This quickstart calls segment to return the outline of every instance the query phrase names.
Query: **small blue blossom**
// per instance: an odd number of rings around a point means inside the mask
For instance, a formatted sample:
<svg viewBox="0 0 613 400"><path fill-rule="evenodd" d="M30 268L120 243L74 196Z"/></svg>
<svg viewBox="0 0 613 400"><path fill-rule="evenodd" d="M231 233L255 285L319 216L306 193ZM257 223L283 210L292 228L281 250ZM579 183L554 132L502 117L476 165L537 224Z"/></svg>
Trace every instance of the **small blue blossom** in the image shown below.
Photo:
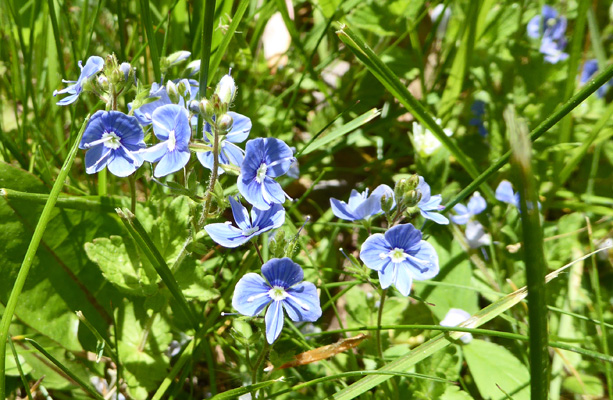
<svg viewBox="0 0 613 400"><path fill-rule="evenodd" d="M453 208L457 215L450 216L453 222L459 225L463 225L467 223L471 218L484 211L487 206L485 199L481 196L479 192L475 192L471 197L467 205L460 204L456 204Z"/></svg>
<svg viewBox="0 0 613 400"><path fill-rule="evenodd" d="M586 84L592 77L592 76L596 74L598 70L598 64L596 59L592 59L586 61L583 68L580 79L580 84ZM610 87L613 86L613 79L612 79L600 87L597 91L597 96L602 99L606 94Z"/></svg>
<svg viewBox="0 0 613 400"><path fill-rule="evenodd" d="M171 100L167 92L166 86L154 82L151 87L149 94L149 97L159 97L159 98L134 110L134 115L142 126L148 126L152 121L153 112L159 107L170 104L174 104ZM184 79L172 81L177 85L182 82L185 84L186 90L184 93L179 93L181 96L178 105L185 108L188 106L190 101L196 99L198 96L199 90L198 81ZM197 121L197 117L192 119L192 124ZM132 103L128 104L131 110ZM188 100L186 105L185 99Z"/></svg>
<svg viewBox="0 0 613 400"><path fill-rule="evenodd" d="M273 138L257 138L247 142L244 160L241 166L241 171L237 182L238 190L245 199L256 208L266 210L276 203L283 204L287 196L279 184L273 179L286 174L294 160L293 153L289 146L279 139Z"/></svg>
<svg viewBox="0 0 613 400"><path fill-rule="evenodd" d="M420 214L425 218L439 224L445 225L449 224L449 220L444 216L437 212L445 208L440 205L443 196L439 195L431 196L431 190L429 185L425 181L423 177L419 176L419 182L417 189L421 194L421 199L417 205L420 211Z"/></svg>
<svg viewBox="0 0 613 400"><path fill-rule="evenodd" d="M413 279L420 280L430 279L437 275L439 271L438 256L433 246L422 239L422 233L411 224L401 224L393 227L383 234L378 233L368 237L361 247L360 258L368 268L378 271L381 286L384 290L393 284L404 296L409 296Z"/></svg>
<svg viewBox="0 0 613 400"><path fill-rule="evenodd" d="M143 161L139 153L141 149L145 147L143 131L136 118L117 111L98 111L91 117L78 148L88 150L85 156L86 173L91 174L96 173L108 166L109 171L116 176L125 177L130 175L141 166Z"/></svg>
<svg viewBox="0 0 613 400"><path fill-rule="evenodd" d="M219 155L218 159L219 165L226 164L234 165L240 167L244 158L244 151L234 144L243 142L248 136L252 127L251 120L246 116L233 112L226 113L232 118L233 124L230 130L219 142ZM197 157L201 164L212 171L214 158L212 150L203 152L197 152ZM205 131L212 135L212 128L208 122L204 126ZM210 141L205 133L204 140L210 146ZM218 168L218 174L222 174L224 171L220 165Z"/></svg>
<svg viewBox="0 0 613 400"><path fill-rule="evenodd" d="M479 134L483 137L487 136L488 132L485 126L484 119L486 104L483 100L475 100L471 107L471 111L475 117L470 119L469 124L478 128Z"/></svg>
<svg viewBox="0 0 613 400"><path fill-rule="evenodd" d="M520 205L519 193L515 193L513 189L512 184L506 180L502 180L498 186L495 192L495 198L500 201L514 206L519 209Z"/></svg>
<svg viewBox="0 0 613 400"><path fill-rule="evenodd" d="M191 154L188 146L191 136L191 126L189 120L189 114L186 109L178 105L170 104L159 107L153 112L152 119L153 129L156 137L162 141L153 146L141 151L142 158L150 163L158 162L154 172L155 177L162 177L182 169L189 161Z"/></svg>
<svg viewBox="0 0 613 400"><path fill-rule="evenodd" d="M466 223L465 235L469 247L475 249L484 246L489 246L491 243L491 236L485 232L485 228L478 221L470 220Z"/></svg>
<svg viewBox="0 0 613 400"><path fill-rule="evenodd" d="M232 197L228 197L230 202L234 219L238 228L228 223L220 223L210 224L204 227L211 238L217 243L228 248L235 248L247 242L252 238L263 233L279 227L285 222L285 212L283 207L279 204L274 204L267 210L262 211L256 208L252 209L251 214L248 213L246 208L238 201Z"/></svg>
<svg viewBox="0 0 613 400"><path fill-rule="evenodd" d="M541 14L534 17L528 22L527 31L529 37L536 39L542 36L541 41L540 52L545 56L544 59L550 63L556 63L564 60L568 58L568 54L563 52L567 44L565 36L567 24L567 19L564 17L558 17L557 11L548 5L544 5Z"/></svg>
<svg viewBox="0 0 613 400"><path fill-rule="evenodd" d="M265 279L254 273L248 273L241 278L236 286L232 301L233 307L241 314L251 316L257 315L269 305L265 318L267 342L271 344L278 338L282 330L284 322L283 308L291 320L297 322L313 322L319 319L322 314L320 302L315 285L310 282L302 282L304 275L302 268L287 257L280 259L272 259L263 265L261 270Z"/></svg>
<svg viewBox="0 0 613 400"><path fill-rule="evenodd" d="M98 56L90 56L83 68L81 60L78 64L81 70L81 73L77 81L69 81L63 80L64 83L73 83L73 84L59 91L55 90L52 96L56 96L59 94L70 94L55 104L60 105L68 105L75 102L83 90L83 86L87 80L102 70L104 66L104 59Z"/></svg>
<svg viewBox="0 0 613 400"><path fill-rule="evenodd" d="M461 309L451 308L440 323L441 326L450 327L454 327L460 325L471 317L471 314ZM473 338L470 333L465 333L459 338L465 345L471 342Z"/></svg>
<svg viewBox="0 0 613 400"><path fill-rule="evenodd" d="M370 196L368 194L369 190L367 189L362 193L352 190L348 203L332 198L330 200L331 207L334 215L341 219L353 221L368 219L382 212L381 200L384 195L394 197L394 192L388 185L379 185Z"/></svg>

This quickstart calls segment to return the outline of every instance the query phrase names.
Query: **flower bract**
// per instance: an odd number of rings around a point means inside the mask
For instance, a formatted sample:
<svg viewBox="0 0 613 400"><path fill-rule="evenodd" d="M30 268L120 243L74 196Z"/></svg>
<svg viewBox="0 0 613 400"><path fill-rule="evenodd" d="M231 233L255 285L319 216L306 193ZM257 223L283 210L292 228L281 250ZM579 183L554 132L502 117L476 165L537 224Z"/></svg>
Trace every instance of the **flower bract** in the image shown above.
<svg viewBox="0 0 613 400"><path fill-rule="evenodd" d="M283 207L279 204L274 204L267 210L252 209L251 213L238 201L232 197L228 197L230 202L236 226L234 226L229 223L221 223L209 224L204 228L212 239L217 243L225 247L234 248L239 246L247 242L252 238L263 233L279 227L285 222L285 212Z"/></svg>
<svg viewBox="0 0 613 400"><path fill-rule="evenodd" d="M352 221L367 219L382 212L381 201L382 195L394 197L394 192L388 185L380 185L368 196L368 189L361 193L357 192L354 188L351 193L348 203L332 198L330 200L332 210L335 216L342 219Z"/></svg>
<svg viewBox="0 0 613 400"><path fill-rule="evenodd" d="M433 246L422 239L422 233L411 224L402 224L391 228L383 234L378 233L368 237L361 247L360 258L368 268L378 271L381 286L384 290L393 284L404 296L409 296L413 279L420 280L430 279L437 275L439 271L438 256Z"/></svg>
<svg viewBox="0 0 613 400"><path fill-rule="evenodd" d="M452 208L456 213L456 215L451 216L452 221L457 224L462 225L466 224L471 218L484 211L487 206L485 199L481 196L479 192L475 192L471 197L467 205L461 204L457 204Z"/></svg>
<svg viewBox="0 0 613 400"><path fill-rule="evenodd" d="M419 182L417 189L421 194L421 199L417 205L420 211L420 213L424 218L429 219L436 223L445 225L449 224L449 220L438 212L445 207L440 205L443 196L439 195L431 196L431 190L429 185L425 181L423 177L419 176Z"/></svg>
<svg viewBox="0 0 613 400"><path fill-rule="evenodd" d="M86 173L90 174L97 173L107 165L110 172L116 176L123 177L131 175L137 168L141 166L143 161L138 152L145 147L143 131L136 118L117 111L98 111L91 117L78 148L88 150L85 156Z"/></svg>
<svg viewBox="0 0 613 400"><path fill-rule="evenodd" d="M304 321L313 322L320 318L322 312L319 299L315 285L309 282L302 282L304 275L302 268L287 257L280 259L272 259L263 265L261 270L264 277L254 273L249 273L243 276L236 285L232 301L233 307L241 314L251 316L259 315L268 305L265 317L266 331L266 336L268 343L272 344L280 335L284 322L284 310L292 321L300 322Z"/></svg>
<svg viewBox="0 0 613 400"><path fill-rule="evenodd" d="M228 133L219 141L219 154L218 161L219 165L226 164L234 165L240 167L244 158L244 151L234 144L243 142L248 136L252 127L251 120L246 116L233 112L226 113L232 118L233 122L232 127ZM197 152L197 157L201 164L210 170L213 168L214 157L212 151L206 151L202 152ZM203 128L212 135L212 126L207 122ZM218 169L218 174L222 174L224 171L221 165ZM205 133L204 140L207 144L211 144Z"/></svg>
<svg viewBox="0 0 613 400"><path fill-rule="evenodd" d="M153 146L141 151L143 159L151 163L158 162L154 172L154 177L162 177L182 169L189 161L191 154L188 146L191 136L191 126L189 120L189 114L186 109L178 105L172 104L159 107L153 112L152 119L153 131L160 142Z"/></svg>
<svg viewBox="0 0 613 400"><path fill-rule="evenodd" d="M53 96L60 94L70 94L55 104L60 105L68 105L75 102L83 90L84 83L90 78L102 70L104 66L104 59L98 56L90 56L88 59L84 67L81 61L77 62L82 71L77 81L62 81L66 83L71 83L73 84L59 91L54 91Z"/></svg>
<svg viewBox="0 0 613 400"><path fill-rule="evenodd" d="M289 146L279 139L273 138L257 138L247 142L245 154L237 184L239 192L248 202L258 209L265 210L269 208L275 203L282 204L287 196L279 184L273 179L286 174L294 160L293 153Z"/></svg>

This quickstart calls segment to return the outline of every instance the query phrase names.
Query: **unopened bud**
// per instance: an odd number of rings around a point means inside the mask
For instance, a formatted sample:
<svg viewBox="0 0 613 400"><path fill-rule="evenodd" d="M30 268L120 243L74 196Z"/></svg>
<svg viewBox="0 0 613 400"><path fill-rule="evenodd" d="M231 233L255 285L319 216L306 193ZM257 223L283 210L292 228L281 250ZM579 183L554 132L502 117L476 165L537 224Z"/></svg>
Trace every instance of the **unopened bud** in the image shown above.
<svg viewBox="0 0 613 400"><path fill-rule="evenodd" d="M419 184L419 177L417 174L413 174L408 180L408 190L412 190L416 188Z"/></svg>
<svg viewBox="0 0 613 400"><path fill-rule="evenodd" d="M395 186L394 191L395 196L398 201L400 201L408 189L408 180L403 178L398 181Z"/></svg>
<svg viewBox="0 0 613 400"><path fill-rule="evenodd" d="M233 101L236 94L237 87L236 86L233 78L228 74L221 79L216 88L215 93L219 98L221 102L225 104L229 104Z"/></svg>
<svg viewBox="0 0 613 400"><path fill-rule="evenodd" d="M184 61L192 55L189 51L178 51L168 56L166 59L168 66L173 66L178 64Z"/></svg>
<svg viewBox="0 0 613 400"><path fill-rule="evenodd" d="M189 102L189 109L191 112L196 114L200 112L199 102L195 100L193 100Z"/></svg>
<svg viewBox="0 0 613 400"><path fill-rule="evenodd" d="M170 81L168 81L166 85L166 90L169 97L172 102L176 104L179 102L179 97L178 93L177 88L174 82Z"/></svg>
<svg viewBox="0 0 613 400"><path fill-rule="evenodd" d="M190 86L186 85L186 80L180 80L177 86L178 93L182 96L185 97L189 97L189 87Z"/></svg>
<svg viewBox="0 0 613 400"><path fill-rule="evenodd" d="M119 66L120 71L123 73L125 82L128 82L131 74L132 72L132 68L130 64L125 62Z"/></svg>
<svg viewBox="0 0 613 400"><path fill-rule="evenodd" d="M416 206L419 202L421 200L422 196L421 192L418 190L411 190L407 192L406 192L404 196L404 202L405 206L409 208L412 207Z"/></svg>
<svg viewBox="0 0 613 400"><path fill-rule="evenodd" d="M394 206L394 196L390 193L388 194L384 194L381 198L381 205L382 209L386 214L390 212Z"/></svg>
<svg viewBox="0 0 613 400"><path fill-rule="evenodd" d="M97 79L97 81L100 87L105 91L109 89L109 83L107 77L104 75L99 75Z"/></svg>
<svg viewBox="0 0 613 400"><path fill-rule="evenodd" d="M211 119L214 114L214 108L212 102L207 99L202 99L199 103L199 109L200 113L204 115L206 117Z"/></svg>
<svg viewBox="0 0 613 400"><path fill-rule="evenodd" d="M226 132L230 130L233 124L233 120L231 116L227 114L223 114L218 120L217 125L220 130Z"/></svg>

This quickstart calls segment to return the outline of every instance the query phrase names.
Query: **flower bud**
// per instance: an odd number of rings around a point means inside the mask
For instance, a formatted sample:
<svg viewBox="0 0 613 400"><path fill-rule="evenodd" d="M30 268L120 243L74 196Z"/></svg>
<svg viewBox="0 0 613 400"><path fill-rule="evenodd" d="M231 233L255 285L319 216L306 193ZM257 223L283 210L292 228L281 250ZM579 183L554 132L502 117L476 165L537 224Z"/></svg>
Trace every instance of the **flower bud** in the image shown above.
<svg viewBox="0 0 613 400"><path fill-rule="evenodd" d="M168 67L169 66L173 66L178 64L184 61L192 55L189 51L179 51L169 55L166 59Z"/></svg>
<svg viewBox="0 0 613 400"><path fill-rule="evenodd" d="M413 174L408 180L408 186L407 190L412 190L416 188L419 184L419 177L417 174Z"/></svg>
<svg viewBox="0 0 613 400"><path fill-rule="evenodd" d="M193 100L189 102L189 106L188 107L191 112L196 114L200 112L199 102L197 100Z"/></svg>
<svg viewBox="0 0 613 400"><path fill-rule="evenodd" d="M405 193L408 189L408 180L403 178L398 181L395 186L394 191L395 196L398 201L402 201L401 200Z"/></svg>
<svg viewBox="0 0 613 400"><path fill-rule="evenodd" d="M227 114L223 114L218 118L217 123L218 128L222 131L226 132L230 130L233 124L233 120L232 117Z"/></svg>
<svg viewBox="0 0 613 400"><path fill-rule="evenodd" d="M213 105L210 101L205 98L206 99L202 99L199 103L199 109L200 113L204 115L206 117L211 119L214 114L214 109Z"/></svg>
<svg viewBox="0 0 613 400"><path fill-rule="evenodd" d="M179 102L179 97L178 93L177 88L174 82L170 81L168 81L166 85L166 90L169 97L172 102L176 104Z"/></svg>
<svg viewBox="0 0 613 400"><path fill-rule="evenodd" d="M106 76L101 74L101 75L98 76L97 81L99 86L105 91L107 91L109 88L109 84L108 80Z"/></svg>
<svg viewBox="0 0 613 400"><path fill-rule="evenodd" d="M233 101L236 94L237 87L236 86L233 78L228 74L221 79L216 88L215 93L219 98L221 102L225 104L229 104Z"/></svg>
<svg viewBox="0 0 613 400"><path fill-rule="evenodd" d="M178 93L182 96L185 97L189 97L189 88L186 84L186 80L180 80L177 86Z"/></svg>
<svg viewBox="0 0 613 400"><path fill-rule="evenodd" d="M129 81L130 76L133 72L132 68L130 64L126 62L123 62L119 67L120 71L123 73L124 77L124 81L127 82Z"/></svg>
<svg viewBox="0 0 613 400"><path fill-rule="evenodd" d="M406 207L410 208L416 206L419 202L421 200L422 196L421 192L418 190L411 190L404 193L404 203Z"/></svg>
<svg viewBox="0 0 613 400"><path fill-rule="evenodd" d="M381 206L384 213L388 214L392 209L394 205L394 196L390 193L388 194L384 194L381 198Z"/></svg>

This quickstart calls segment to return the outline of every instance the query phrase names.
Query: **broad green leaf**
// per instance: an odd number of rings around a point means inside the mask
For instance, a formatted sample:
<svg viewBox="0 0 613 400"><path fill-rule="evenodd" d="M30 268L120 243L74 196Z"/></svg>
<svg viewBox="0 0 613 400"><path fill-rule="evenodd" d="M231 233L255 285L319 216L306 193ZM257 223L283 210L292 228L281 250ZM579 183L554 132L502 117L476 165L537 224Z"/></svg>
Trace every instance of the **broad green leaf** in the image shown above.
<svg viewBox="0 0 613 400"><path fill-rule="evenodd" d="M216 276L211 273L212 271L204 265L215 265L221 261L220 258L215 258L204 263L198 260L194 260L184 261L179 269L174 274L178 284L186 299L193 299L201 301L208 301L216 298L220 295L219 291L215 288Z"/></svg>
<svg viewBox="0 0 613 400"><path fill-rule="evenodd" d="M460 390L460 388L456 386L453 386L449 385L443 394L440 398L440 400L472 400L473 398L471 395L464 391Z"/></svg>
<svg viewBox="0 0 613 400"><path fill-rule="evenodd" d="M530 400L530 375L527 367L518 360L510 351L503 347L494 343L488 342L478 339L473 339L470 344L463 346L464 355L472 376L480 392L484 399L505 399L506 397L500 389L511 396L514 400Z"/></svg>
<svg viewBox="0 0 613 400"><path fill-rule="evenodd" d="M14 356L11 350L10 346L7 346L6 355L6 368L5 375L10 376L18 377L19 373L16 361ZM22 349L16 348L18 355L20 365L25 376L32 371L32 367L26 362L25 358L21 355Z"/></svg>
<svg viewBox="0 0 613 400"><path fill-rule="evenodd" d="M601 398L604 394L604 386L600 378L593 376L582 374L579 375L580 380L574 375L566 378L563 383L563 388L577 395L585 395L590 397Z"/></svg>

